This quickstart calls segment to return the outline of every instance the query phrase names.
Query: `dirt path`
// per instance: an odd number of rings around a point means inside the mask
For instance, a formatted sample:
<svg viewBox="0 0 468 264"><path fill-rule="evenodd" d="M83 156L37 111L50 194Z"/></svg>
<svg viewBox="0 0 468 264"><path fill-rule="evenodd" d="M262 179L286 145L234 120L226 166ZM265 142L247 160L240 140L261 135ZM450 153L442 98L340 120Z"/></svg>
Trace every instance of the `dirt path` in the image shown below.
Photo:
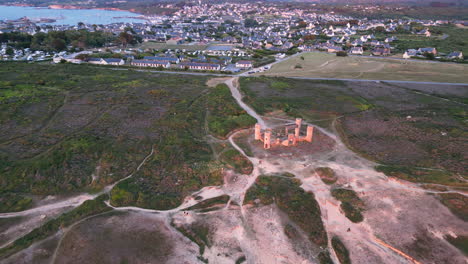
<svg viewBox="0 0 468 264"><path fill-rule="evenodd" d="M262 128L266 128L268 127L264 120L249 106L242 101L242 96L238 87L239 86L238 79L239 78L231 78L225 82L228 86L230 90L232 95L235 99L241 108L245 110L248 114L255 118Z"/></svg>

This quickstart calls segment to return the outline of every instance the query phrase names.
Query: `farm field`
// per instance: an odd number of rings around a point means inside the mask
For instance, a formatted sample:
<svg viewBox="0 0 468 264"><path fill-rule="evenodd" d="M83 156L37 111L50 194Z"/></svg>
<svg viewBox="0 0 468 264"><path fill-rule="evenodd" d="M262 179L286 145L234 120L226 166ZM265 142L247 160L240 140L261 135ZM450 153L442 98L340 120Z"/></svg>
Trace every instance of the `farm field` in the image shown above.
<svg viewBox="0 0 468 264"><path fill-rule="evenodd" d="M297 77L328 78L357 79L386 80L418 81L435 82L464 83L468 83L468 65L462 64L440 63L433 63L425 61L409 61L389 59L361 57L357 56L338 57L334 54L330 54L314 52L309 52L303 54L276 64L268 71L261 73L261 75L270 76Z"/></svg>

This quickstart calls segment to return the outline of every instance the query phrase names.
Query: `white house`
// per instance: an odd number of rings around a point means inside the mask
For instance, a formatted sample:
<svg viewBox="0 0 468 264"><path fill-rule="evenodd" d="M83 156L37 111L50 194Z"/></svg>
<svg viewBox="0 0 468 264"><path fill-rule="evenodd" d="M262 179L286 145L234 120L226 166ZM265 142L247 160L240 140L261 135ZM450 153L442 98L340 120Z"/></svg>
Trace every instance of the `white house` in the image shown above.
<svg viewBox="0 0 468 264"><path fill-rule="evenodd" d="M352 47L349 52L351 54L357 54L362 55L363 53L363 48L361 47Z"/></svg>
<svg viewBox="0 0 468 264"><path fill-rule="evenodd" d="M252 61L242 60L241 60L237 62L236 65L237 68L248 69L252 68L253 66L253 65Z"/></svg>
<svg viewBox="0 0 468 264"><path fill-rule="evenodd" d="M464 57L462 52L460 51L456 51L451 53L447 56L447 58L452 59L463 59Z"/></svg>

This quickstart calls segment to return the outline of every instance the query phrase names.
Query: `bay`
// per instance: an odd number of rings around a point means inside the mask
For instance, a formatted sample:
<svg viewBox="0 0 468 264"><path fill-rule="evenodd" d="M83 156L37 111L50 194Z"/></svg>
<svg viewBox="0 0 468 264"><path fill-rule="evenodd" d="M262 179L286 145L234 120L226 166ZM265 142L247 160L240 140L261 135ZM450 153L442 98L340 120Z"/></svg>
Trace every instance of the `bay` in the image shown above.
<svg viewBox="0 0 468 264"><path fill-rule="evenodd" d="M87 24L103 25L122 22L123 23L143 23L146 21L137 17L141 16L139 14L127 11L118 11L95 9L52 9L44 7L6 6L0 5L0 20L14 20L26 17L39 24L60 25L76 25L80 22ZM46 23L36 22L40 19L54 19L57 21L50 23Z"/></svg>

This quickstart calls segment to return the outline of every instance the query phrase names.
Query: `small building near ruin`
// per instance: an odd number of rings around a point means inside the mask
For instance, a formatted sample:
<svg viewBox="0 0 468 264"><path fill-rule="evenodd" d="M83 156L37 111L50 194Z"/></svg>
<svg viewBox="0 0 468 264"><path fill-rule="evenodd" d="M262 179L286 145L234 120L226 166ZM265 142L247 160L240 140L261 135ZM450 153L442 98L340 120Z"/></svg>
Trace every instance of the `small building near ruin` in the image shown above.
<svg viewBox="0 0 468 264"><path fill-rule="evenodd" d="M273 134L273 131L271 129L267 129L262 132L262 128L260 124L257 123L255 126L254 139L264 142L264 149L269 149L273 146L295 146L299 142L304 141L308 142L312 142L313 136L314 127L310 125L307 125L306 134L305 136L301 136L302 118L296 118L295 124L286 126L284 132L279 131L278 133Z"/></svg>

